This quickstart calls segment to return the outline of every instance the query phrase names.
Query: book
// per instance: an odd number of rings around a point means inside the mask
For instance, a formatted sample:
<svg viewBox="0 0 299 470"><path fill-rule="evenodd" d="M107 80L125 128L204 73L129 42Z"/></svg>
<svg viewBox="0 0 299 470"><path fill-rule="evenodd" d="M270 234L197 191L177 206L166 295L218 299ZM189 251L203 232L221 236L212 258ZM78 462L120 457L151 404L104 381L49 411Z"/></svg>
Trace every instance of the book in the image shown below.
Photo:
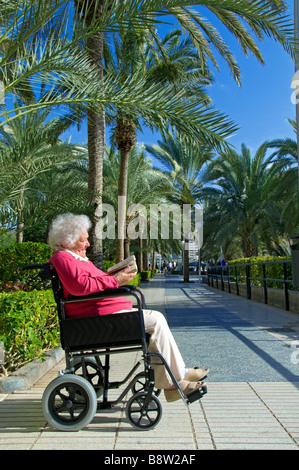
<svg viewBox="0 0 299 470"><path fill-rule="evenodd" d="M108 267L107 273L110 275L114 275L121 272L128 266L129 266L128 274L129 273L133 273L138 271L138 269L136 263L136 259L134 255L132 255L124 260L109 268Z"/></svg>

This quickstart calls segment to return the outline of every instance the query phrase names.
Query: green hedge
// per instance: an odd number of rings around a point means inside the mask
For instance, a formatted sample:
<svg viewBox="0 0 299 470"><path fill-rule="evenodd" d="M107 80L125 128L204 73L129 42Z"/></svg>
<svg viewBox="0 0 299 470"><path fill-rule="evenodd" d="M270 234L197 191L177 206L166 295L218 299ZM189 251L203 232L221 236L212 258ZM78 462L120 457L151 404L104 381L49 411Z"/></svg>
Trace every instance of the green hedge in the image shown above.
<svg viewBox="0 0 299 470"><path fill-rule="evenodd" d="M140 273L141 277L141 281L146 281L150 279L152 275L152 274L151 270L145 270Z"/></svg>
<svg viewBox="0 0 299 470"><path fill-rule="evenodd" d="M6 373L11 372L34 359L43 357L45 351L51 349L60 345L60 339L57 312L52 290L26 292L20 291L7 293L5 292L0 293L0 340L3 341L5 349L5 361L4 368Z"/></svg>
<svg viewBox="0 0 299 470"><path fill-rule="evenodd" d="M115 265L116 264L112 261L103 260L103 271L106 272L107 272L108 268L109 268Z"/></svg>
<svg viewBox="0 0 299 470"><path fill-rule="evenodd" d="M17 281L25 283L35 275L39 271L25 271L22 269L25 264L46 263L52 255L53 251L46 243L23 242L25 243L17 243L8 247L0 247L0 280L13 282Z"/></svg>
<svg viewBox="0 0 299 470"><path fill-rule="evenodd" d="M137 273L133 279L133 280L128 283L128 284L133 285L136 287L139 287L140 286L141 278L141 273Z"/></svg>
<svg viewBox="0 0 299 470"><path fill-rule="evenodd" d="M237 265L238 269L238 276L240 277L239 281L244 283L246 275L246 270L245 266L241 266L242 264L249 263L265 263L266 271L266 277L272 279L284 279L283 264L266 264L269 262L275 262L279 261L290 260L290 257L278 257L268 256L266 257L257 256L253 257L247 258L242 258L235 260L229 261L228 264L231 268L230 269L230 275L232 280L234 280L235 270L230 265ZM260 278L264 278L263 272L263 268L262 264L256 264L250 267L250 277ZM283 289L283 283L275 281L267 281L267 286L269 287ZM292 266L291 262L286 264L287 279L292 280ZM263 281L259 280L251 279L251 285L258 286L263 286ZM291 283L288 287L292 288Z"/></svg>

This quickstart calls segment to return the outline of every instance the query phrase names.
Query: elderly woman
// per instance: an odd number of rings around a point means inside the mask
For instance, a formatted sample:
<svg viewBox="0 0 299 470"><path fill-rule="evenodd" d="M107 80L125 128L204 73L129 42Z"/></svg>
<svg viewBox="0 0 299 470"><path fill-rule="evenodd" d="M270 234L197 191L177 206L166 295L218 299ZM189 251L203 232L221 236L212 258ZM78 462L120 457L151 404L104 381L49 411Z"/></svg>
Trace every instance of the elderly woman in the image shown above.
<svg viewBox="0 0 299 470"><path fill-rule="evenodd" d="M88 241L88 231L92 224L86 215L63 214L54 219L49 229L48 238L48 243L55 252L48 262L53 264L63 285L65 299L69 294L76 295L85 295L124 285L133 279L136 273L128 273L126 268L123 272L113 275L109 275L98 269L86 256L86 250L90 245ZM146 332L150 335L148 351L161 353L166 360L185 394L203 386L203 382L199 382L207 373L209 369L186 369L184 362L164 316L159 312L152 310L143 310L145 327ZM96 300L81 303L66 304L66 313L68 317L82 317L111 314L131 310L133 304L124 297ZM160 389L164 389L165 396L167 401L174 401L180 398L180 394L174 386L165 367L155 367L155 386Z"/></svg>

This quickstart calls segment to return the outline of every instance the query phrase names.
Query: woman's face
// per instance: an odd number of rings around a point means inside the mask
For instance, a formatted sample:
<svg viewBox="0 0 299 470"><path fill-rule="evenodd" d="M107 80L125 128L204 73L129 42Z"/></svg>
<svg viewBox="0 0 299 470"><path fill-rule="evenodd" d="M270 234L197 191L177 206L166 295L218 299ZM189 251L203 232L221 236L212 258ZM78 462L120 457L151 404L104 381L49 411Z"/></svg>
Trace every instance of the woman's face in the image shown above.
<svg viewBox="0 0 299 470"><path fill-rule="evenodd" d="M86 250L90 245L88 241L88 234L87 230L85 230L77 241L74 246L71 250L72 251L76 254L79 255L84 258L86 255Z"/></svg>

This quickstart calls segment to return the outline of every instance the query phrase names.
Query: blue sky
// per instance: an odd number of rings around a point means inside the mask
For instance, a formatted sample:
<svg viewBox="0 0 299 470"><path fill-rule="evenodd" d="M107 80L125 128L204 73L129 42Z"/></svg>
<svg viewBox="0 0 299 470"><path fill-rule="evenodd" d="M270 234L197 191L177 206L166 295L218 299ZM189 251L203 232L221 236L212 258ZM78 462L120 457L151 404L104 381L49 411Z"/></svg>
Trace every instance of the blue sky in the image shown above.
<svg viewBox="0 0 299 470"><path fill-rule="evenodd" d="M265 65L261 65L253 55L245 57L236 41L232 36L221 31L228 42L239 64L242 76L242 87L238 86L225 62L217 55L221 72L212 69L214 76L214 84L207 89L216 109L228 115L237 125L239 129L229 140L239 152L242 143L246 144L250 149L253 155L259 146L266 140L290 137L294 139L295 135L287 119L295 117L295 107L291 100L292 91L291 86L291 80L294 73L294 63L281 46L273 40L267 39L262 43L257 43L264 57ZM66 135L72 135L71 143L87 141L86 126L82 126L82 130L79 134L74 127ZM138 134L138 141L153 145L159 137L158 133L154 135L149 131L145 130L143 134ZM293 16L293 0L288 0L289 14Z"/></svg>

